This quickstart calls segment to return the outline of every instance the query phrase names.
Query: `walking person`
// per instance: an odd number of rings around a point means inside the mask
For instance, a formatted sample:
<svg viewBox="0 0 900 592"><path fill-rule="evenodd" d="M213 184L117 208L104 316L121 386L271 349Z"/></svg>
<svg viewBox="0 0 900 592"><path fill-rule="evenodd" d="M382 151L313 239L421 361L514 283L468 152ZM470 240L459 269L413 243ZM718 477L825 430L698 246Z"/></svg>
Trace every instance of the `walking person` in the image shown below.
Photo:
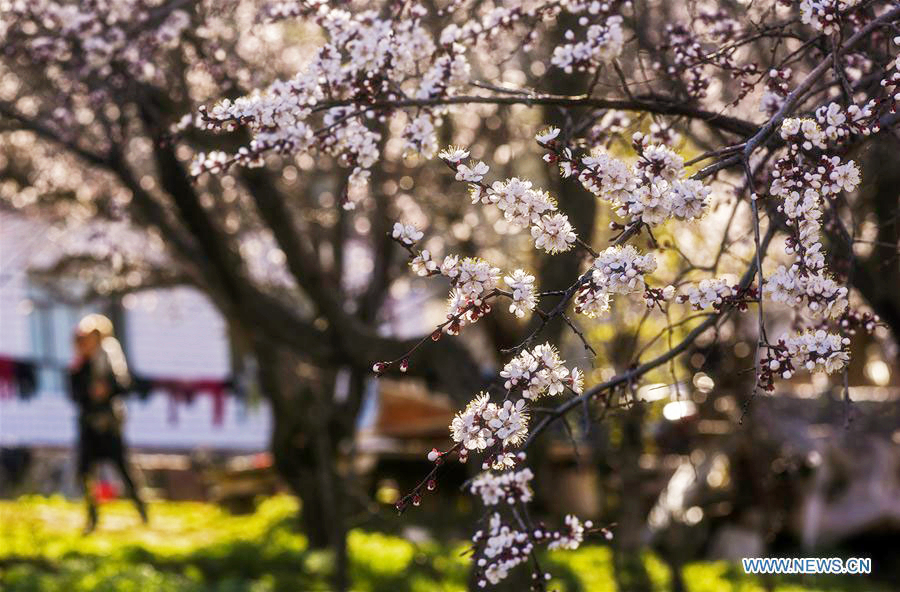
<svg viewBox="0 0 900 592"><path fill-rule="evenodd" d="M79 433L77 473L83 487L87 506L86 535L95 529L98 519L97 505L90 485L92 471L99 462L105 460L111 461L118 470L124 483L127 495L132 499L143 521L147 521L146 506L139 496L125 459L126 450L122 435L123 413L121 397L130 387L131 379L121 346L113 335L113 327L111 321L103 315L92 314L85 317L78 324L75 335L75 360L70 374L71 386L71 395L78 408L78 421Z"/></svg>

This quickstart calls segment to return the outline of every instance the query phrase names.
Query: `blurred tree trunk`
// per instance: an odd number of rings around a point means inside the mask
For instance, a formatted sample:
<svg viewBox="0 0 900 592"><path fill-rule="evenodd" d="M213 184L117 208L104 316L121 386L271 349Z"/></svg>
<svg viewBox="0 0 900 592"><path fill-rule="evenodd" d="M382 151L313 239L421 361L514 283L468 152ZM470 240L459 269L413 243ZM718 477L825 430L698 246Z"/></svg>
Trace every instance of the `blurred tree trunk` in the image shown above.
<svg viewBox="0 0 900 592"><path fill-rule="evenodd" d="M300 519L311 549L331 549L335 561L333 589L340 591L348 588L348 563L346 541L349 497L340 468L341 464L340 451L342 442L353 436L355 413L344 413L340 406L335 404L335 381L338 370L312 366L301 361L295 352L277 349L270 344L258 344L256 349L260 362L260 381L272 404L273 428L271 447L276 470L302 502Z"/></svg>
<svg viewBox="0 0 900 592"><path fill-rule="evenodd" d="M872 247L868 257L856 257L851 279L853 286L861 292L868 303L888 326L895 338L900 338L900 299L897 295L897 288L900 284L900 258L897 251L897 245L900 240L900 217L896 214L900 203L900 153L897 149L898 139L886 133L879 142L873 144L868 152L857 159L862 162L862 173L863 183L857 203L869 204L878 229L875 237L865 237L875 242L867 244ZM867 213L857 205L854 210L858 220ZM847 249L841 238L831 237L835 244Z"/></svg>
<svg viewBox="0 0 900 592"><path fill-rule="evenodd" d="M616 496L619 502L614 550L614 570L618 589L622 592L649 592L651 588L650 580L641 556L644 543L642 537L646 520L646 510L643 498L640 494L643 477L639 462L643 451L643 430L645 411L644 405L639 402L635 403L623 413L621 421L621 439L616 456L618 460L619 488Z"/></svg>

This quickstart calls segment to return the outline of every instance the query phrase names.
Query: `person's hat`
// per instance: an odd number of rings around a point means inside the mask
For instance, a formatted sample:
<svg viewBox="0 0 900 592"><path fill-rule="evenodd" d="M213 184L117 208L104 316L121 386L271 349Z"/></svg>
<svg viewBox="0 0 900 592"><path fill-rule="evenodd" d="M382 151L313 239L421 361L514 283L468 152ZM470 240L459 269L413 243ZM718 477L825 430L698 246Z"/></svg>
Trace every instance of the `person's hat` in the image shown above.
<svg viewBox="0 0 900 592"><path fill-rule="evenodd" d="M104 315L96 314L89 314L80 320L76 328L76 336L84 336L96 332L102 337L108 337L113 335L113 325L110 319Z"/></svg>

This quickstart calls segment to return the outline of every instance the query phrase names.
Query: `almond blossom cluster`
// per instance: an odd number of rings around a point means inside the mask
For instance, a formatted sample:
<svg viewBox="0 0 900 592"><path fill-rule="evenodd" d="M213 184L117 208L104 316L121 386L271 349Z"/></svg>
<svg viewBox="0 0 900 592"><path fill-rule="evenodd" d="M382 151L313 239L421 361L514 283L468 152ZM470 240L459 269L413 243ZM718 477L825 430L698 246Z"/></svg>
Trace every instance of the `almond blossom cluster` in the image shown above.
<svg viewBox="0 0 900 592"><path fill-rule="evenodd" d="M798 265L794 264L789 268L783 265L779 265L776 270L767 277L765 290L773 301L790 306L805 305L807 309L814 317L837 318L847 309L848 301L848 289L833 278L822 273L800 273Z"/></svg>
<svg viewBox="0 0 900 592"><path fill-rule="evenodd" d="M711 307L717 310L721 310L727 305L735 305L741 310L746 310L748 302L756 300L758 291L752 287L746 289L732 283L726 278L706 278L695 284L689 285L677 299L680 303L689 303L694 310L703 310Z"/></svg>
<svg viewBox="0 0 900 592"><path fill-rule="evenodd" d="M550 396L560 394L566 387L579 394L583 387L583 376L578 368L568 369L556 350L548 343L521 353L505 365L500 375L506 379L507 398L500 403L491 402L489 394L484 392L468 403L465 409L456 415L450 425L451 437L460 447L460 460L465 461L469 450L487 452L483 464L484 469L493 468L498 470L513 467L523 459L512 451L526 440L528 433L529 413L526 404L528 400L534 400L546 394ZM520 390L522 397L514 401L508 396Z"/></svg>
<svg viewBox="0 0 900 592"><path fill-rule="evenodd" d="M559 131L552 128L537 135L536 139L539 144L552 151L544 157L549 162L559 162L562 177L575 175L585 188L599 198L612 203L618 215L631 221L656 226L671 218L689 220L700 217L704 212L711 190L700 181L685 177L684 160L667 146L650 143L649 138L638 132L633 137L633 146L639 158L632 167L597 148L589 155L575 156L570 149L561 145L556 139Z"/></svg>
<svg viewBox="0 0 900 592"><path fill-rule="evenodd" d="M786 242L786 249L789 254L798 254L795 262L789 266L780 266L768 279L765 289L774 301L793 305L802 304L816 317L836 318L846 309L848 291L828 275L825 266L825 256L821 238L821 220L826 201L842 191L853 191L860 182L859 170L853 161L842 162L839 157L822 154L817 157L809 156L808 151L825 149L828 137L815 120L788 118L782 122L781 135L788 143L788 154L776 163L770 193L785 200L777 207L785 216L791 232Z"/></svg>
<svg viewBox="0 0 900 592"><path fill-rule="evenodd" d="M458 255L448 254L439 264L428 249L417 251L413 245L424 235L413 226L396 223L391 237L410 251L410 268L420 277L442 275L450 280L451 288L448 301L447 322L441 326L451 335L457 335L463 326L473 323L492 310L488 300L500 294L506 294L511 300L510 309L518 318L537 307L537 298L534 286L534 277L519 269L503 279L512 292L505 293L498 289L501 275L501 270L480 257L466 257L461 259Z"/></svg>
<svg viewBox="0 0 900 592"><path fill-rule="evenodd" d="M711 74L715 68L727 73L733 79L740 79L758 74L754 63L738 64L735 59L735 48L727 43L735 38L741 29L740 24L727 10L717 10L710 8L700 8L692 16L689 22L668 23L664 30L664 42L658 46L659 51L671 54L671 58L665 62L661 60L654 63L652 67L669 77L681 79L688 94L693 98L700 99L706 98L708 90L713 82Z"/></svg>
<svg viewBox="0 0 900 592"><path fill-rule="evenodd" d="M696 285L690 286L686 292L677 299L681 302L688 302L696 310L700 310L714 306L719 309L727 299L734 295L735 289L725 278L711 278L702 280Z"/></svg>
<svg viewBox="0 0 900 592"><path fill-rule="evenodd" d="M770 117L774 116L781 107L790 91L790 82L792 74L792 68L773 68L768 72L768 76L766 80L766 88L760 100L759 111Z"/></svg>
<svg viewBox="0 0 900 592"><path fill-rule="evenodd" d="M503 522L500 513L493 513L489 520L489 527L487 531L478 530L472 540L479 556L476 563L480 577L477 584L483 588L489 583L495 585L505 579L513 568L529 560L534 546L528 533L514 528Z"/></svg>
<svg viewBox="0 0 900 592"><path fill-rule="evenodd" d="M507 363L500 372L500 376L506 379L504 386L510 392L520 391L525 399L534 400L546 395L552 396L562 393L566 387L577 393L581 393L583 386L583 378L579 369L574 368L570 371L565 365L555 348L548 343L536 347L530 351L525 350Z"/></svg>
<svg viewBox="0 0 900 592"><path fill-rule="evenodd" d="M508 399L499 405L491 402L488 394L483 392L467 404L466 408L455 416L450 426L452 440L462 445L463 450L489 451L489 457L484 463L499 469L515 464L515 460L503 454L523 443L528 433L529 414L525 406L525 399L520 399L514 403Z"/></svg>
<svg viewBox="0 0 900 592"><path fill-rule="evenodd" d="M411 246L421 239L425 235L414 226L414 225L397 222L393 225L391 237L405 246Z"/></svg>
<svg viewBox="0 0 900 592"><path fill-rule="evenodd" d="M602 315L609 310L609 299L611 294L643 293L645 289L645 275L654 271L658 265L652 253L642 255L631 245L608 247L594 261L592 270L588 279L579 289L575 297L575 311L592 318ZM667 295L672 296L671 290Z"/></svg>
<svg viewBox="0 0 900 592"><path fill-rule="evenodd" d="M811 372L824 371L830 374L843 369L850 360L849 348L850 338L820 329L807 331L792 335L783 335L777 343L769 346L768 354L761 361L760 384L768 391L774 390L774 380L776 376L786 379L792 378L796 371L802 368Z"/></svg>
<svg viewBox="0 0 900 592"><path fill-rule="evenodd" d="M834 143L838 143L855 135L868 135L879 130L875 113L876 101L872 100L861 106L853 104L845 108L838 103L834 102L821 106L815 113L816 120L829 140Z"/></svg>
<svg viewBox="0 0 900 592"><path fill-rule="evenodd" d="M836 333L829 333L822 329L814 331L807 331L797 335L789 336L784 339L787 352L795 364L804 366L808 371L823 370L829 374L842 369L849 360L849 353L847 349L851 340Z"/></svg>
<svg viewBox="0 0 900 592"><path fill-rule="evenodd" d="M826 34L831 34L839 31L845 13L859 5L861 0L802 0L800 3L801 21Z"/></svg>
<svg viewBox="0 0 900 592"><path fill-rule="evenodd" d="M70 2L55 0L43 0L39 2L3 2L3 17L0 27L0 36L5 50L26 52L30 59L50 69L53 77L62 76L68 78L67 84L83 86L94 77L108 77L114 75L116 69L124 69L137 79L147 83L158 82L165 72L146 58L156 50L174 47L192 23L188 11L177 8L161 12L157 3L150 0L105 0L98 2Z"/></svg>
<svg viewBox="0 0 900 592"><path fill-rule="evenodd" d="M618 15L610 15L602 22L592 24L587 28L582 41L573 42L576 34L570 30L565 32L565 37L568 42L555 48L551 61L554 66L562 69L567 73L590 70L599 64L612 60L621 54L625 42L622 26L623 18ZM601 5L595 1L594 5Z"/></svg>
<svg viewBox="0 0 900 592"><path fill-rule="evenodd" d="M533 524L524 508L534 498L530 483L534 476L529 468L519 470L500 473L484 472L471 481L470 492L479 496L486 507L498 509L489 516L487 530L478 530L472 538L479 587L485 587L488 583L496 584L505 579L513 568L530 559L537 545L544 545L549 550L561 549L574 550L578 548L593 525L591 521L583 522L573 515L567 515L562 530L549 530L541 524ZM538 580L534 589L543 589L543 584L551 577L537 569L531 576ZM503 518L510 508L515 526ZM599 529L607 538L612 535L605 529Z"/></svg>
<svg viewBox="0 0 900 592"><path fill-rule="evenodd" d="M513 273L504 277L504 282L509 288L511 292L510 296L511 300L509 311L519 318L524 317L526 313L535 309L537 305L537 297L534 283L535 277L521 269L515 269Z"/></svg>
<svg viewBox="0 0 900 592"><path fill-rule="evenodd" d="M452 440L461 445L463 458L468 450L487 451L488 455L484 463L485 468L501 469L515 465L519 460L510 452L527 438L529 414L525 402L546 395L553 396L561 393L567 388L579 394L583 387L583 376L578 368L568 369L556 350L548 342L527 351L522 352L507 363L499 374L506 379L507 398L512 393L521 392L522 397L514 402L508 398L500 404L492 403L487 393L482 392L454 417L450 427Z"/></svg>
<svg viewBox="0 0 900 592"><path fill-rule="evenodd" d="M900 56L896 56L887 67L887 76L881 80L880 85L884 90L886 97L877 100L878 103L886 104L887 110L891 113L896 113L900 107ZM900 36L892 38L894 45L900 46Z"/></svg>
<svg viewBox="0 0 900 592"><path fill-rule="evenodd" d="M498 473L487 471L482 473L473 480L470 489L471 493L479 496L485 506L495 506L502 501L509 505L513 505L517 503L527 503L533 499L533 493L529 484L535 476L528 467L517 471L509 471Z"/></svg>
<svg viewBox="0 0 900 592"><path fill-rule="evenodd" d="M452 288L449 299L447 316L449 323L447 332L452 335L458 334L461 327L468 323L473 323L492 310L486 299L493 294L500 278L500 269L492 266L485 260L475 257L468 257L461 260L456 255L447 255L440 267L440 273L450 279Z"/></svg>
<svg viewBox="0 0 900 592"><path fill-rule="evenodd" d="M477 257L461 258L457 255L447 255L440 263L428 249L419 250L415 245L425 235L413 225L396 222L390 236L410 253L409 266L416 275L423 277L442 275L450 280L451 288L448 302L447 321L440 326L433 338L438 340L441 328L456 336L464 325L474 323L491 310L491 304L487 301L499 295L510 299L509 311L519 318L536 309L538 301L534 276L521 269L517 269L502 278L509 291L499 289L501 271L485 260Z"/></svg>
<svg viewBox="0 0 900 592"><path fill-rule="evenodd" d="M498 181L488 186L482 181L489 170L488 165L479 161L470 166L461 162L469 157L469 152L461 148L451 147L440 153L440 157L455 173L456 180L468 182L473 203L494 204L515 228L525 228L529 226L535 247L551 254L568 251L578 238L567 216L558 212L557 203L547 192L533 188L531 182L513 177L502 182Z"/></svg>
<svg viewBox="0 0 900 592"><path fill-rule="evenodd" d="M592 528L591 520L583 523L575 516L570 514L566 516L565 520L566 530L559 532L554 532L549 534L550 541L547 547L550 550L560 549L573 550L578 549L584 539L585 528Z"/></svg>
<svg viewBox="0 0 900 592"><path fill-rule="evenodd" d="M500 275L500 269L490 265L486 260L475 257L468 257L461 259L454 255L448 255L444 260L440 268L441 274L449 278L451 282L462 294L465 298L475 301L479 301L496 288Z"/></svg>
<svg viewBox="0 0 900 592"><path fill-rule="evenodd" d="M480 530L475 533L472 540L478 558L476 562L479 587L484 587L489 583L495 585L508 577L510 570L530 559L536 544L544 544L548 550L575 550L579 548L588 530L594 528L591 521L583 522L573 515L566 515L564 529L557 531L547 531L540 528L527 529L525 524L514 527L504 522L502 516L498 511L490 515L487 531ZM535 572L532 577L550 580L550 574ZM545 582L537 582L538 590Z"/></svg>
<svg viewBox="0 0 900 592"><path fill-rule="evenodd" d="M211 161L206 154L198 158L194 167L195 175L232 165L259 166L263 155L270 151L300 153L317 151L335 157L340 164L351 169L350 181L353 186L366 185L369 170L379 158L381 134L372 128L372 123L397 110L391 107L382 112L374 107L361 107L364 103L412 98L423 100L451 96L469 82L470 68L463 46L441 35L440 39L422 22L428 11L420 5L410 5L402 14L380 15L373 10L354 13L323 3L314 3L299 11L325 31L328 39L304 69L291 79L275 81L266 89L232 100L226 99L208 108L200 108L200 118L207 129L230 131L245 125L251 132L251 141L231 155ZM447 107L435 107L417 110L416 116L408 117L403 134L405 147L429 157L436 151L436 124ZM348 198L343 206L351 210L356 203ZM298 11L278 9L276 13L292 15Z"/></svg>

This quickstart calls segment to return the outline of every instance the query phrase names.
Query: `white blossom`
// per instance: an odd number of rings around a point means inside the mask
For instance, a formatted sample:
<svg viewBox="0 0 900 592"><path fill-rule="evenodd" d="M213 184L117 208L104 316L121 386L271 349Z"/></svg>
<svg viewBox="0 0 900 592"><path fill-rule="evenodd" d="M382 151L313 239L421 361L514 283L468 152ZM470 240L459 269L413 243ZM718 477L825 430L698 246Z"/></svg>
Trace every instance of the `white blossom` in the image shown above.
<svg viewBox="0 0 900 592"><path fill-rule="evenodd" d="M799 7L801 12L801 21L826 34L831 34L839 31L841 20L841 14L858 5L861 0L802 0Z"/></svg>
<svg viewBox="0 0 900 592"><path fill-rule="evenodd" d="M696 310L701 310L712 307L720 308L726 299L736 294L735 290L732 284L726 278L709 278L701 280L698 284L689 286L680 298L681 301L689 303Z"/></svg>
<svg viewBox="0 0 900 592"><path fill-rule="evenodd" d="M520 390L523 397L530 400L534 400L546 394L552 396L562 393L567 385L572 386L573 382L569 369L564 366L564 361L560 358L556 349L548 343L536 346L532 351L525 350L508 362L500 372L500 376L506 379L504 386L507 390Z"/></svg>
<svg viewBox="0 0 900 592"><path fill-rule="evenodd" d="M570 514L565 517L566 530L555 534L554 540L549 543L547 547L550 550L560 549L575 550L580 546L584 539L584 535L585 525L575 516Z"/></svg>
<svg viewBox="0 0 900 592"><path fill-rule="evenodd" d="M645 284L644 276L655 271L657 264L655 257L650 253L642 255L631 245L610 247L599 254L593 265L594 269L592 276L593 282L608 292L612 293L625 294L642 291Z"/></svg>
<svg viewBox="0 0 900 592"><path fill-rule="evenodd" d="M439 157L451 163L456 164L469 157L469 151L459 147L450 146L439 153Z"/></svg>
<svg viewBox="0 0 900 592"><path fill-rule="evenodd" d="M846 349L849 344L849 339L835 333L829 333L823 330L816 330L783 337L788 355L797 366L802 367L812 372L819 371L824 371L830 374L843 368L849 361L849 354Z"/></svg>
<svg viewBox="0 0 900 592"><path fill-rule="evenodd" d="M529 485L534 476L530 469L526 468L518 471L510 471L501 473L485 472L476 477L472 482L470 489L471 493L480 496L485 506L494 506L502 502L512 505L516 503L527 503L533 499L533 493Z"/></svg>
<svg viewBox="0 0 900 592"><path fill-rule="evenodd" d="M429 250L424 249L409 262L413 272L417 274L418 276L423 277L436 273L439 269L436 261L432 259L432 256Z"/></svg>
<svg viewBox="0 0 900 592"><path fill-rule="evenodd" d="M787 267L780 265L775 271L767 277L764 289L773 301L793 307L803 303L811 315L817 318L837 318L848 308L848 289L826 275L821 271L803 273L797 265Z"/></svg>
<svg viewBox="0 0 900 592"><path fill-rule="evenodd" d="M556 127L549 127L535 135L535 139L538 143L542 144L546 144L551 141L557 138L560 133L560 129Z"/></svg>
<svg viewBox="0 0 900 592"><path fill-rule="evenodd" d="M615 15L608 17L603 24L593 24L587 29L584 41L557 46L550 62L570 74L574 70L585 70L592 65L611 60L619 56L624 44L624 33L621 26L623 20L621 16Z"/></svg>
<svg viewBox="0 0 900 592"><path fill-rule="evenodd" d="M480 161L470 167L464 164L458 164L457 171L455 176L456 180L473 183L477 183L482 180L489 170L488 165Z"/></svg>
<svg viewBox="0 0 900 592"><path fill-rule="evenodd" d="M480 586L484 586L485 581L493 584L497 584L508 576L510 570L529 559L533 546L527 533L522 531L516 530L503 523L500 514L494 513L491 517L489 523L489 529L484 538L484 545L478 565L485 579L478 582ZM474 542L479 543L484 535L478 536L480 532L476 536Z"/></svg>
<svg viewBox="0 0 900 592"><path fill-rule="evenodd" d="M655 257L649 253L642 256L632 245L610 247L599 254L595 260L588 281L581 286L575 296L575 309L577 313L586 315L591 318L602 315L609 310L610 294L626 294L645 291L645 275L654 271L657 265Z"/></svg>
<svg viewBox="0 0 900 592"><path fill-rule="evenodd" d="M422 232L417 229L414 225L397 222L394 224L391 237L405 245L410 246L414 244L424 236Z"/></svg>
<svg viewBox="0 0 900 592"><path fill-rule="evenodd" d="M618 216L653 226L658 225L673 217L685 220L689 220L702 216L711 190L700 181L686 178L682 158L666 146L647 143L648 138L641 135L640 157L632 168L602 151L598 150L571 163L561 161L561 165L578 173L578 178L584 187L599 198L612 202Z"/></svg>
<svg viewBox="0 0 900 592"><path fill-rule="evenodd" d="M459 259L449 255L444 261L441 271L453 280L455 284L467 298L478 300L496 288L500 275L500 270L483 259L475 257L468 257L460 261Z"/></svg>
<svg viewBox="0 0 900 592"><path fill-rule="evenodd" d="M514 403L508 400L499 405L489 401L488 393L481 393L467 405L466 409L456 415L450 425L452 439L461 444L468 450L483 450L498 445L505 447L515 447L522 443L527 435L529 418L523 398Z"/></svg>
<svg viewBox="0 0 900 592"><path fill-rule="evenodd" d="M557 213L552 215L544 215L531 226L531 234L535 242L535 247L546 251L551 254L567 251L572 247L577 237L567 217L562 214Z"/></svg>
<svg viewBox="0 0 900 592"><path fill-rule="evenodd" d="M437 138L433 119L430 114L423 112L412 120L406 127L404 131L405 145L406 149L420 154L427 158L432 158L437 150Z"/></svg>
<svg viewBox="0 0 900 592"><path fill-rule="evenodd" d="M524 317L526 313L535 309L537 302L535 287L534 285L535 277L520 269L516 269L513 273L504 277L504 281L512 293L512 301L509 307L509 311L520 318Z"/></svg>

